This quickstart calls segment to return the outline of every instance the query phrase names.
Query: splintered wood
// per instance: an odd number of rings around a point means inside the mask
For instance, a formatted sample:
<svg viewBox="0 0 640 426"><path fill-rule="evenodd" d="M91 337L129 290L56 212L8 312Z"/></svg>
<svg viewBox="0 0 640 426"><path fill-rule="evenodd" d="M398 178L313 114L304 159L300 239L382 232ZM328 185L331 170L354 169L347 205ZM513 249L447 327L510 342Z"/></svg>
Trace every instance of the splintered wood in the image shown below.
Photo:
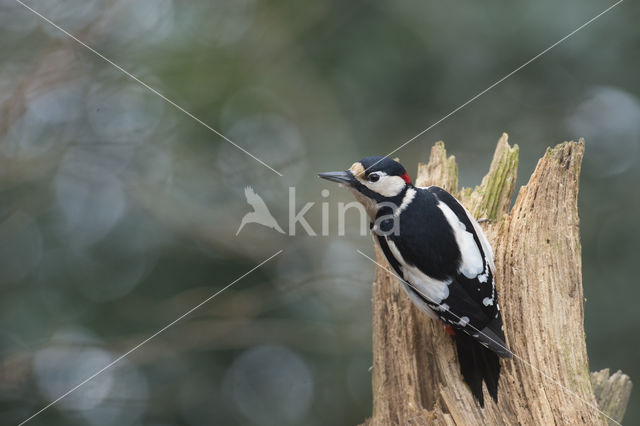
<svg viewBox="0 0 640 426"><path fill-rule="evenodd" d="M515 355L513 360L501 360L502 370L499 386L499 400L497 405L485 392L486 409L481 409L462 380L456 357L455 343L439 322L431 320L411 303L392 275L378 267L373 285L373 415L364 425L487 425L615 424L599 411L602 410L616 421L621 421L631 388L629 378L621 373L611 382L608 371L599 372L593 382L601 384L598 397L594 394L585 343L581 257L577 203L580 170L585 141L563 143L546 151L526 185L520 188L514 207L509 211L516 185L518 146L509 146L507 134L503 134L499 141L488 173L478 187L458 190L458 171L454 156L448 157L443 142L436 143L432 149L429 164L420 164L416 181L417 186L438 185L451 192L479 219L489 219L482 225L494 249L497 270L496 281L508 345ZM388 265L383 254L377 250L377 262Z"/></svg>

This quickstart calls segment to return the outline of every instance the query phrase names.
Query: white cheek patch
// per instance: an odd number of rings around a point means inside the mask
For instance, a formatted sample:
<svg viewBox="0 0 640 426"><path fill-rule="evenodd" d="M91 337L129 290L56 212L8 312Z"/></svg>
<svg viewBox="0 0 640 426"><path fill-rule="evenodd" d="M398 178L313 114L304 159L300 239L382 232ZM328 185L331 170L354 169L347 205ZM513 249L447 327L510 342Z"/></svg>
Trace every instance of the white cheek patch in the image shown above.
<svg viewBox="0 0 640 426"><path fill-rule="evenodd" d="M461 263L459 266L459 272L469 279L474 278L483 272L484 263L481 256L480 251L474 239L473 234L468 231L463 223L458 218L451 208L442 202L438 202L438 207L442 210L454 233L455 239L461 254Z"/></svg>
<svg viewBox="0 0 640 426"><path fill-rule="evenodd" d="M453 281L441 281L430 277L415 267L407 264L402 257L397 247L393 241L387 238L386 240L389 248L394 258L398 261L405 280L415 287L416 291L430 302L435 304L439 304L450 295L448 286Z"/></svg>
<svg viewBox="0 0 640 426"><path fill-rule="evenodd" d="M405 187L406 183L402 177L396 176L389 176L382 172L374 172L380 174L380 179L376 182L370 182L365 180L361 180L361 183L371 190L385 197L392 197L398 195Z"/></svg>

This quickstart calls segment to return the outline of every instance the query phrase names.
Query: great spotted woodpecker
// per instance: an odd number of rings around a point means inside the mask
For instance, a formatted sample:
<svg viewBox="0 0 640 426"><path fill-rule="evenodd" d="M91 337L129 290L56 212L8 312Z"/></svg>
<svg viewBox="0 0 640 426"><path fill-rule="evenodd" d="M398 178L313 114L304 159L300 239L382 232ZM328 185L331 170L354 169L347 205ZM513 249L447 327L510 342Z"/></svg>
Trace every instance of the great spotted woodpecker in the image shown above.
<svg viewBox="0 0 640 426"><path fill-rule="evenodd" d="M401 280L402 286L413 303L432 318L440 319L454 336L462 376L480 405L484 407L482 385L483 381L493 399L497 402L498 382L500 371L499 357L512 358L513 354L506 346L501 316L494 279L495 269L492 250L485 235L475 219L451 194L437 186L423 188L415 187L402 165L386 157L367 157L355 163L347 171L320 173L321 178L340 183L349 188L368 213L374 238L391 266Z"/></svg>

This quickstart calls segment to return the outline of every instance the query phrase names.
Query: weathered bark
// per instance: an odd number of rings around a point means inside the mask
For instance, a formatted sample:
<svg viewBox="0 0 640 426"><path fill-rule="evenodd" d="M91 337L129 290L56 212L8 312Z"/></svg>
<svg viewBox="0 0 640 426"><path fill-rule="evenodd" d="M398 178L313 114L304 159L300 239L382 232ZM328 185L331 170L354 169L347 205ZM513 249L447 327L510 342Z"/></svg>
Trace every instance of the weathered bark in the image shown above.
<svg viewBox="0 0 640 426"><path fill-rule="evenodd" d="M457 190L457 166L453 157L447 158L443 143L439 142L432 149L429 164L420 165L416 182L418 186L439 185L456 195L477 218L490 219L482 225L494 249L497 270L496 279L503 314L508 345L515 354L514 360L501 360L502 370L499 386L499 401L496 405L485 391L486 409L480 408L461 378L453 340L440 323L429 319L412 305L391 274L378 267L373 288L373 417L367 420L367 425L581 424L604 424L607 418L598 411L598 402L606 399L594 397L588 366L583 324L583 293L581 275L581 252L577 206L578 185L584 142L566 142L548 150L540 160L527 185L521 188L514 206L509 212L516 181L518 146L510 147L505 133L498 142L489 173L475 189ZM609 386L619 390L618 405L602 405L602 409L617 420L621 419L631 386L627 376L621 391L615 379ZM378 249L375 255L381 264L388 265Z"/></svg>
<svg viewBox="0 0 640 426"><path fill-rule="evenodd" d="M629 377L619 370L611 376L608 368L595 372L591 372L591 382L596 399L600 408L611 417L619 422L623 418L630 396L632 387L632 383ZM616 424L609 420L609 425Z"/></svg>

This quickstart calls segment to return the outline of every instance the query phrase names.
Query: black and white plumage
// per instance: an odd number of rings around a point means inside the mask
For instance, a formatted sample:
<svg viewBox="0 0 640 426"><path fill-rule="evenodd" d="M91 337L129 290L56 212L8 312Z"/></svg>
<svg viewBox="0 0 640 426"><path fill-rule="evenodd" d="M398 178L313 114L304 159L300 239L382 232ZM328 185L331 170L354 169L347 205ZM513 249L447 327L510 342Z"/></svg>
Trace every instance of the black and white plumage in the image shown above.
<svg viewBox="0 0 640 426"><path fill-rule="evenodd" d="M438 319L454 330L459 361L463 377L480 404L484 406L482 382L486 384L489 393L496 402L500 367L498 357L511 358L513 353L506 346L494 280L495 268L492 249L478 223L470 214L451 194L437 186L422 188L413 186L405 170L399 163L385 157L368 157L354 164L348 171L319 174L323 178L341 183L348 187L365 207L372 221L371 227L374 237L394 271L402 279L401 284L413 303L432 318Z"/></svg>

